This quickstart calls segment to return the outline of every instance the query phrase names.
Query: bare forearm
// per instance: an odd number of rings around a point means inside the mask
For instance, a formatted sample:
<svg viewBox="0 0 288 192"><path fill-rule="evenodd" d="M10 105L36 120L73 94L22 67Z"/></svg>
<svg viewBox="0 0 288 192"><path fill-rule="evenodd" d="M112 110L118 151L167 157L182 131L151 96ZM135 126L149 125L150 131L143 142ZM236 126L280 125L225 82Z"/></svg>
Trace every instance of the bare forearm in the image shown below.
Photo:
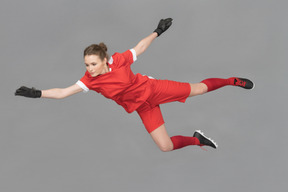
<svg viewBox="0 0 288 192"><path fill-rule="evenodd" d="M47 98L56 99L60 99L73 95L82 91L82 88L80 87L76 84L75 84L71 86L66 88L55 88L46 90L42 90L42 94L41 98Z"/></svg>
<svg viewBox="0 0 288 192"><path fill-rule="evenodd" d="M157 33L155 32L151 34L145 38L140 41L139 43L141 46L144 52L146 50L157 36Z"/></svg>
<svg viewBox="0 0 288 192"><path fill-rule="evenodd" d="M148 36L140 41L136 46L135 48L134 48L137 54L137 56L143 53L150 45L157 36L157 34L158 33L154 32Z"/></svg>
<svg viewBox="0 0 288 192"><path fill-rule="evenodd" d="M54 89L42 90L42 94L41 98L45 98L58 99L64 98L63 89L57 88L52 88Z"/></svg>

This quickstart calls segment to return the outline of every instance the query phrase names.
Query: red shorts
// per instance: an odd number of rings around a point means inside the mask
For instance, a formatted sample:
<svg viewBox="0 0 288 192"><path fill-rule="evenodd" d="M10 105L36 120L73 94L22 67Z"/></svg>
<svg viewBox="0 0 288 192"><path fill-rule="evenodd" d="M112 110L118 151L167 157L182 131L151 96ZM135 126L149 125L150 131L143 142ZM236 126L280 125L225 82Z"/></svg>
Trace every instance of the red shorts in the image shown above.
<svg viewBox="0 0 288 192"><path fill-rule="evenodd" d="M165 103L177 101L182 102L184 103L190 94L191 90L191 87L189 83L185 83L168 80L164 80L150 79L151 84L152 92L150 96L145 103L144 103L136 110L142 120L143 123L148 132L150 133L160 126L164 124L164 120L159 105Z"/></svg>

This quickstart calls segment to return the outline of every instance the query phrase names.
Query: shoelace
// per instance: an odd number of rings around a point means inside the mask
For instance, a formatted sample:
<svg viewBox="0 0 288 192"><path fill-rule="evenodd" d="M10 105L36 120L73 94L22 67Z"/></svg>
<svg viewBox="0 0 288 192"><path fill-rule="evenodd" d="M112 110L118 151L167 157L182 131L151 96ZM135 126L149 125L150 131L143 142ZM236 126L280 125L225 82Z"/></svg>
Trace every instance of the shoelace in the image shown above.
<svg viewBox="0 0 288 192"><path fill-rule="evenodd" d="M209 151L206 149L202 147L206 145L201 144L197 145L203 150L205 151Z"/></svg>
<svg viewBox="0 0 288 192"><path fill-rule="evenodd" d="M246 82L236 78L234 83L235 85L245 87L246 83Z"/></svg>
<svg viewBox="0 0 288 192"><path fill-rule="evenodd" d="M206 149L201 146L200 147L201 149L205 151L209 151Z"/></svg>

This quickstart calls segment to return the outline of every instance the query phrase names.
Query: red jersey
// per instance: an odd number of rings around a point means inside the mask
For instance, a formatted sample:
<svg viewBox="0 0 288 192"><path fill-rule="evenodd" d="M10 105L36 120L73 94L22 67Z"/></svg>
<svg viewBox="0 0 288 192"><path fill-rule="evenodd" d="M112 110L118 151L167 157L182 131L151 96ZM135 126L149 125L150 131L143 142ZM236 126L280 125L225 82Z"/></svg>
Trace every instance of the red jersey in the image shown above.
<svg viewBox="0 0 288 192"><path fill-rule="evenodd" d="M118 104L122 106L128 113L131 113L137 109L141 105L145 102L150 95L151 91L149 84L149 77L142 75L138 73L136 75L132 72L131 67L132 63L137 60L136 54L135 50L131 49L121 53L114 53L108 62L109 72L95 77L92 77L87 70L85 74L77 83L86 93L89 90L93 90L101 94L107 98L114 100Z"/></svg>

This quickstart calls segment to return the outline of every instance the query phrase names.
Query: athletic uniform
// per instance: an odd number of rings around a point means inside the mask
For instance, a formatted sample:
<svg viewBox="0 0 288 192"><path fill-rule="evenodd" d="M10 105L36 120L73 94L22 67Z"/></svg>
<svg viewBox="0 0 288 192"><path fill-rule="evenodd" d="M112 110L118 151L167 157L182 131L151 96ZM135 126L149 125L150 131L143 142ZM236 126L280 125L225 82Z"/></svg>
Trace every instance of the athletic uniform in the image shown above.
<svg viewBox="0 0 288 192"><path fill-rule="evenodd" d="M131 113L136 110L148 132L150 133L164 123L164 122L159 105L165 103L174 101L185 102L190 93L191 88L189 83L183 83L167 80L158 80L138 73L135 75L131 69L131 64L137 60L135 49L131 49L121 53L114 53L108 62L109 72L95 77L92 77L87 70L85 74L76 84L82 88L84 92L88 92L89 90L93 90L101 94L107 98L113 100L120 105L129 113Z"/></svg>
<svg viewBox="0 0 288 192"><path fill-rule="evenodd" d="M129 113L131 113L136 110L143 122L148 132L150 133L160 126L164 124L164 122L159 105L164 103L176 101L185 102L191 91L191 87L189 83L183 83L167 80L159 80L147 77L138 73L135 75L131 70L131 64L137 60L135 50L131 49L121 53L114 53L107 64L110 72L94 77L93 78L87 70L85 74L77 83L83 90L85 92L93 90L101 94L107 98L113 100L120 105ZM173 144L173 150L179 149L190 145L209 146L217 149L217 144L207 137L200 131L196 131L192 137L177 135L170 138ZM220 88L228 85L239 86L248 89L253 89L254 85L252 81L242 78L231 77L227 79L213 78L206 79L201 82L207 85L207 92L213 91ZM42 91L34 88L30 88L23 86L16 90L15 95L18 95L33 98L38 98L42 97ZM158 37L170 27L172 23L171 17L166 19L161 19L156 30L153 32L156 32ZM50 93L54 93L52 90Z"/></svg>
<svg viewBox="0 0 288 192"><path fill-rule="evenodd" d="M183 83L167 80L159 80L147 77L138 73L136 75L132 72L130 67L133 62L137 60L135 50L131 49L126 51L123 53L115 53L108 62L109 72L95 77L92 77L87 70L85 74L77 83L83 90L85 92L93 90L105 96L106 98L114 100L117 104L121 105L129 114L136 110L142 120L144 125L149 133L150 133L160 126L164 124L164 122L159 105L165 103L174 101L185 102L191 91L191 87L189 83ZM193 137L178 135L170 137L173 144L173 150L179 149L190 145L209 146L217 149L217 144L211 139L207 137L199 130L194 133ZM215 78L206 79L200 82L207 85L207 92L213 91L222 87L229 85L238 86L247 89L253 89L254 85L251 80L242 78L232 77L227 79ZM23 86L16 90L15 95L24 96L34 98L40 98L43 92L34 88L30 88Z"/></svg>

